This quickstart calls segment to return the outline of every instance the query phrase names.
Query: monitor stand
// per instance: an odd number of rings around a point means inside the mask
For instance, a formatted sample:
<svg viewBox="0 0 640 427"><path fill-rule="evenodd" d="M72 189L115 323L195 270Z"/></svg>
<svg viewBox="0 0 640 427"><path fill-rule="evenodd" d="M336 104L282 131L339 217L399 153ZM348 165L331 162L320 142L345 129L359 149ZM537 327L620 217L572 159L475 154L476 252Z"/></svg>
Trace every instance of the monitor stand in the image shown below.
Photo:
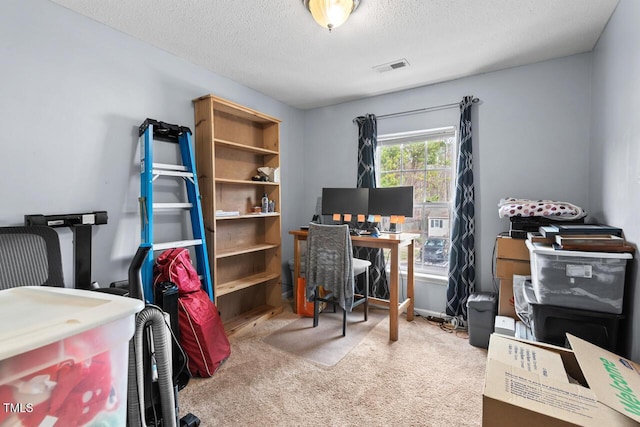
<svg viewBox="0 0 640 427"><path fill-rule="evenodd" d="M385 231L385 233L392 234L401 234L401 231L398 229L397 224L393 223L391 223L388 231Z"/></svg>

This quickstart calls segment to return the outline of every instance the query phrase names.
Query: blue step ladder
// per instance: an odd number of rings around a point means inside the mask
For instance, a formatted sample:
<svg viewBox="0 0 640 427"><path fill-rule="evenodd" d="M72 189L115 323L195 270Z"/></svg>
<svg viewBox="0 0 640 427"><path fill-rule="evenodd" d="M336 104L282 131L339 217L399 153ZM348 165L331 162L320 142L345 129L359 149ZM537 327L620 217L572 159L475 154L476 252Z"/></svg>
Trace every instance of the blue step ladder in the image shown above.
<svg viewBox="0 0 640 427"><path fill-rule="evenodd" d="M148 118L139 126L139 137L141 157L140 183L141 187L140 207L141 223L141 238L143 247L148 245L151 249L146 256L141 269L142 286L145 300L153 304L153 278L154 252L163 251L167 249L185 247L193 248L196 256L196 268L202 283L202 287L208 294L211 300L214 301L213 289L208 256L202 212L201 199L198 184L190 128L169 124ZM190 211L190 219L193 232L192 239L160 243L154 241L154 211L167 211L186 210ZM154 181L162 176L182 179L186 183L187 203L154 203L153 188ZM153 163L153 144L157 140L179 144L182 165L175 164Z"/></svg>

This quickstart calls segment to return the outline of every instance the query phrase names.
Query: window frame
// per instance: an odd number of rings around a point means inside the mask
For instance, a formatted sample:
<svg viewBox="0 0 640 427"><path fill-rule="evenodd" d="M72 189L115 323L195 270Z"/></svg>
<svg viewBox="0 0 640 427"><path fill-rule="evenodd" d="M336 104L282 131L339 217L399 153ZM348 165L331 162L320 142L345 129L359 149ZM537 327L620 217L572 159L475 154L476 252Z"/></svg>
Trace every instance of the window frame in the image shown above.
<svg viewBox="0 0 640 427"><path fill-rule="evenodd" d="M416 232L421 234L420 238L416 239L416 244L414 252L414 274L432 276L445 279L448 275L448 248L450 244L450 237L452 226L451 218L453 205L455 201L455 179L457 170L458 138L458 130L456 126L444 127L378 135L375 155L376 173L376 184L379 188L382 175L381 166L381 159L382 149L386 146L399 145L407 143L413 143L422 138L425 142L442 138L451 138L451 164L449 168L439 165L431 167L425 163L423 171L426 172L436 170L449 170L451 175L449 193L450 200L443 202L433 202L425 201L421 203L414 201L414 212L419 209L425 214L425 210L446 209L449 214L449 228L446 236L428 236L430 218L424 216L418 231L406 230L410 232ZM447 238L447 250L445 254L445 265L426 265L422 253L422 247L428 237ZM405 259L401 259L401 270L406 271L407 265L406 254ZM399 173L405 173L402 164ZM437 218L444 223L444 218Z"/></svg>

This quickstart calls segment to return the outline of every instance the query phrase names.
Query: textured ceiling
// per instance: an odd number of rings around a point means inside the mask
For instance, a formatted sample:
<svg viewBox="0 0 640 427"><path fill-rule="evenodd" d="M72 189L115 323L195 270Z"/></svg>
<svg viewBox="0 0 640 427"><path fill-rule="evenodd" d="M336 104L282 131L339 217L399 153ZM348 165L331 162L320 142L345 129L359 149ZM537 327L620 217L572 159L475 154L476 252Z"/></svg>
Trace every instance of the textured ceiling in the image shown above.
<svg viewBox="0 0 640 427"><path fill-rule="evenodd" d="M51 0L61 5L290 105L303 109L329 105L487 72L584 52L592 50L619 0L362 0L359 7L345 24L330 33L316 24L300 0ZM411 66L381 73L372 68L405 58Z"/></svg>

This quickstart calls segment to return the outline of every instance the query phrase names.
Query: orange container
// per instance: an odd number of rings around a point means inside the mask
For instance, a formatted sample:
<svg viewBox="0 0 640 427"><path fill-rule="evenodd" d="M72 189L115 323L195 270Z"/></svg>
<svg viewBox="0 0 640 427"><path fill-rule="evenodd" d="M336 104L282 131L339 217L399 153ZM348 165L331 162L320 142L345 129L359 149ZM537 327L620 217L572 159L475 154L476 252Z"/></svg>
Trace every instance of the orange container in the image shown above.
<svg viewBox="0 0 640 427"><path fill-rule="evenodd" d="M306 292L306 282L304 278L298 278L296 293L296 301L297 315L305 317L313 317L314 313L314 305L313 301L307 301Z"/></svg>

